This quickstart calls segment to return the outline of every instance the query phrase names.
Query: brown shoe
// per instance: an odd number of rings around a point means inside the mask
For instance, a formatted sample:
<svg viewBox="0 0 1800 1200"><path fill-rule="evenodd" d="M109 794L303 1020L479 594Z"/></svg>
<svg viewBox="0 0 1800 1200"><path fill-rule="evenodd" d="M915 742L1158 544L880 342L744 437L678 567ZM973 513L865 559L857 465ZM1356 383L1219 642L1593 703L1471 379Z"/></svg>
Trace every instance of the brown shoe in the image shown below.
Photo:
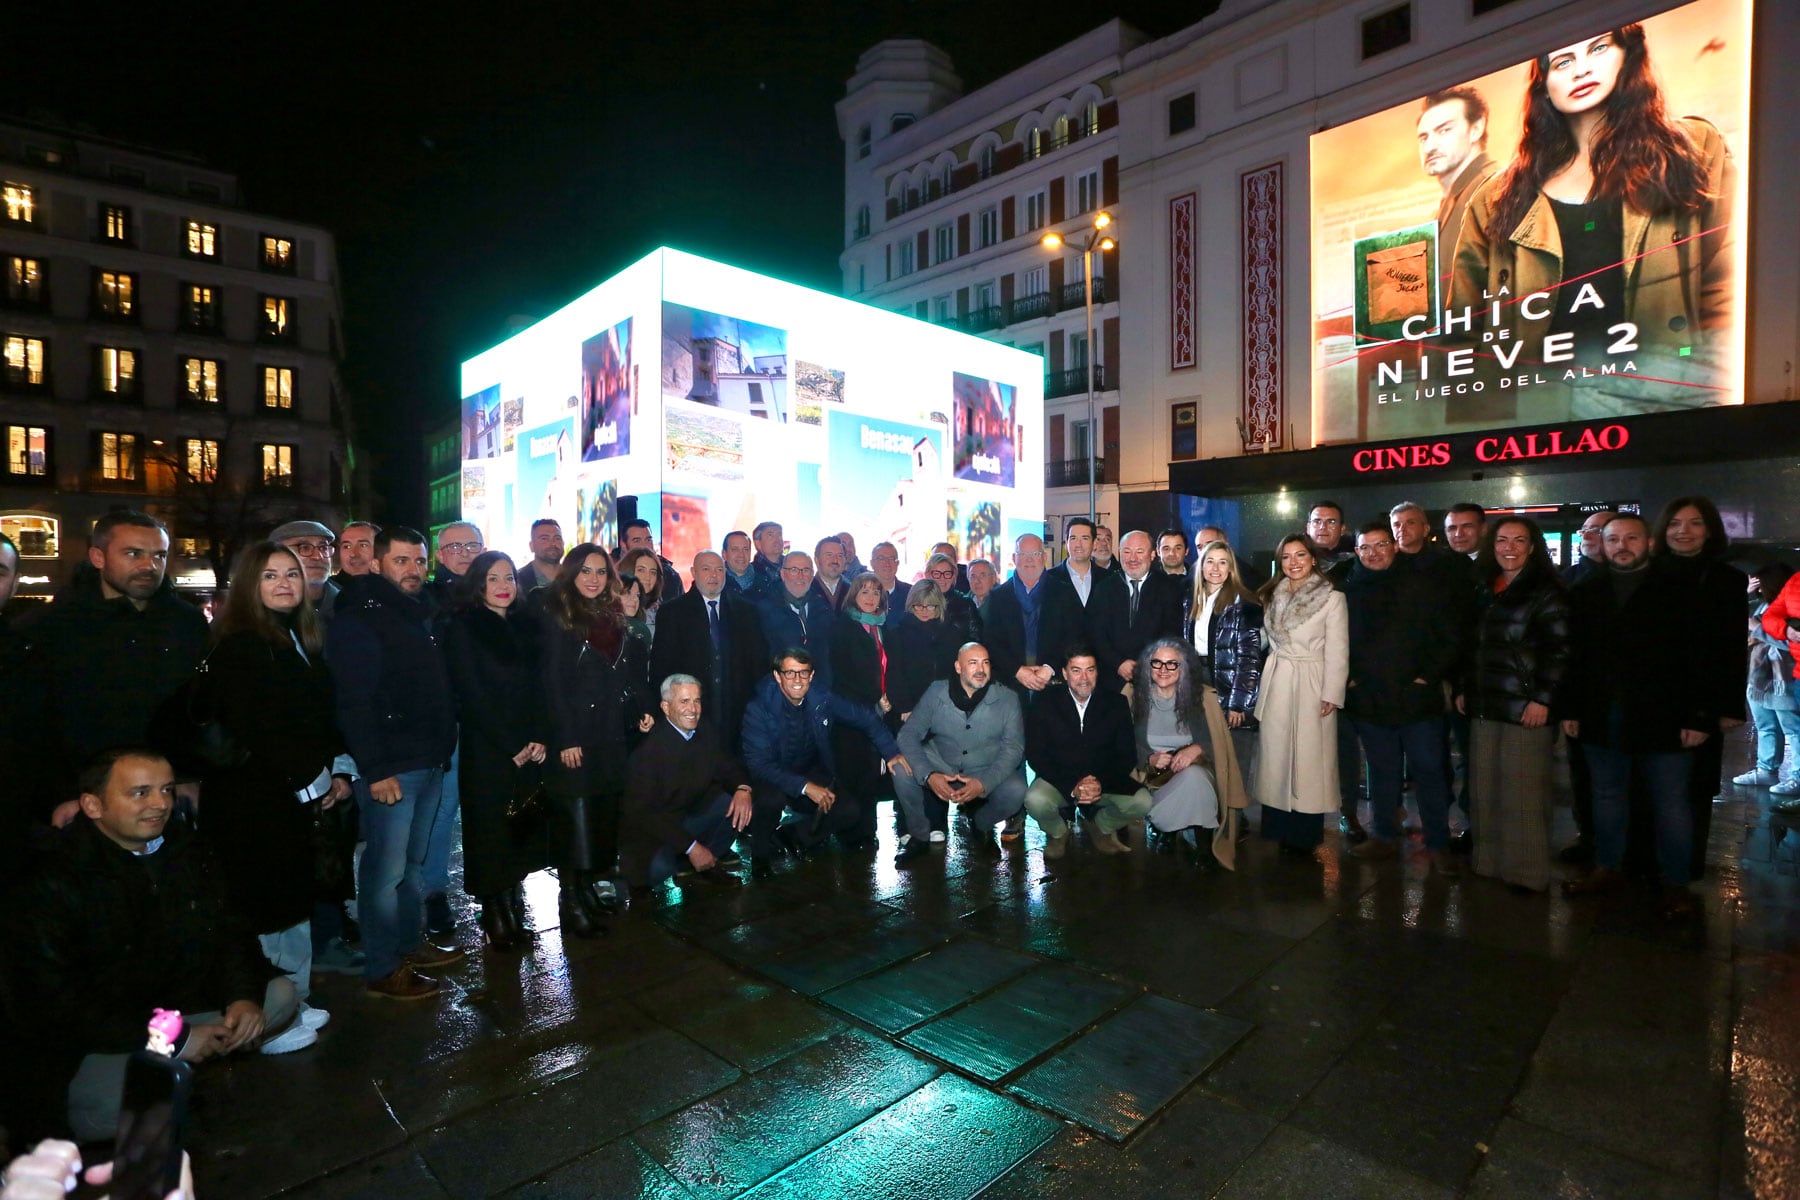
<svg viewBox="0 0 1800 1200"><path fill-rule="evenodd" d="M1120 841L1116 834L1103 831L1097 826L1093 826L1090 831L1089 839L1094 848L1100 853L1106 855L1117 855L1130 853L1129 848Z"/></svg>
<svg viewBox="0 0 1800 1200"><path fill-rule="evenodd" d="M1352 848L1350 852L1354 857L1365 860L1384 860L1396 857L1400 851L1392 839L1371 838Z"/></svg>
<svg viewBox="0 0 1800 1200"><path fill-rule="evenodd" d="M1043 849L1043 859L1048 860L1061 859L1066 853L1070 840L1070 833L1066 830L1060 835L1046 837Z"/></svg>
<svg viewBox="0 0 1800 1200"><path fill-rule="evenodd" d="M1581 879L1564 881L1560 887L1564 895L1573 897L1599 895L1618 890L1626 883L1623 875L1617 871L1603 867L1598 867Z"/></svg>
<svg viewBox="0 0 1800 1200"><path fill-rule="evenodd" d="M1448 850L1438 850L1431 853L1432 869L1445 878L1458 878L1464 873L1460 857Z"/></svg>
<svg viewBox="0 0 1800 1200"><path fill-rule="evenodd" d="M409 965L403 965L385 977L367 983L367 991L370 995L383 998L408 1001L428 999L439 994L440 984L434 979L417 973Z"/></svg>
<svg viewBox="0 0 1800 1200"><path fill-rule="evenodd" d="M461 962L465 956L465 952L457 947L442 947L426 942L413 951L402 956L403 965L418 969L428 969L452 965Z"/></svg>

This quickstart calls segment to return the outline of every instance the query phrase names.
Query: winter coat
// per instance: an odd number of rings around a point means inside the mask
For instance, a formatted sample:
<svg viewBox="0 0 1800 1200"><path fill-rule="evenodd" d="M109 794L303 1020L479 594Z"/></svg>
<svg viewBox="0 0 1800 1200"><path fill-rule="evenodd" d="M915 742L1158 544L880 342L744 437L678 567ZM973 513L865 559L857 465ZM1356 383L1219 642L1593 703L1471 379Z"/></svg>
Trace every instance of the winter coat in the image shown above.
<svg viewBox="0 0 1800 1200"><path fill-rule="evenodd" d="M1679 753L1681 730L1695 730L1718 736L1720 715L1713 689L1706 685L1712 669L1703 662L1707 649L1695 632L1700 608L1692 583L1667 567L1666 557L1653 558L1628 600L1620 605L1613 570L1592 575L1570 592L1570 664L1557 709L1559 719L1579 722L1579 740L1629 753ZM1609 718L1616 709L1620 719L1615 731Z"/></svg>
<svg viewBox="0 0 1800 1200"><path fill-rule="evenodd" d="M249 753L242 766L212 770L206 775L200 829L221 862L232 898L244 920L258 933L274 933L310 919L314 900L314 825L319 811L317 800L300 804L296 793L314 783L345 748L336 725L333 684L321 654L306 658L291 639L278 643L245 629L222 639L206 661L219 716L237 746Z"/></svg>
<svg viewBox="0 0 1800 1200"><path fill-rule="evenodd" d="M1131 795L1140 787L1130 775L1140 761L1130 706L1121 693L1097 687L1090 699L1084 718L1078 711L1072 693L1065 687L1047 689L1043 697L1032 705L1026 719L1027 758L1037 778L1048 782L1067 802L1079 780L1091 775L1099 781L1103 794Z"/></svg>
<svg viewBox="0 0 1800 1200"><path fill-rule="evenodd" d="M805 649L813 659L816 683L829 689L833 682L830 648L831 634L837 619L830 605L820 595L810 592L805 596L804 619L793 606L792 599L783 586L760 597L759 612L763 637L771 658L790 648Z"/></svg>
<svg viewBox="0 0 1800 1200"><path fill-rule="evenodd" d="M1472 656L1459 687L1467 717L1519 724L1528 702L1550 707L1552 720L1560 717L1554 707L1566 673L1570 654L1570 609L1567 591L1550 568L1538 565L1520 574L1507 588L1493 594L1478 619Z"/></svg>
<svg viewBox="0 0 1800 1200"><path fill-rule="evenodd" d="M688 674L701 682L704 718L715 723L727 754L738 746L741 717L756 684L770 673L770 663L755 602L728 587L718 598L723 644L721 662L716 662L704 595L695 587L663 605L658 616L660 635L652 647L647 696L658 696L662 681L672 674Z"/></svg>
<svg viewBox="0 0 1800 1200"><path fill-rule="evenodd" d="M815 682L799 706L792 705L773 676L760 683L744 718L744 763L754 784L777 789L787 798L798 797L810 778L836 779L837 772L832 735L833 722L856 728L874 745L883 759L892 759L900 750L874 706L856 703L825 690Z"/></svg>
<svg viewBox="0 0 1800 1200"><path fill-rule="evenodd" d="M644 645L617 625L616 640L610 653L595 648L585 631L567 630L551 616L544 627L544 677L550 725L545 777L550 792L566 798L619 795L624 789L628 734L650 708L641 681L646 677ZM581 767L563 767L560 751L577 746L584 752Z"/></svg>
<svg viewBox="0 0 1800 1200"><path fill-rule="evenodd" d="M1223 608L1215 607L1209 617L1207 676L1203 681L1214 688L1224 709L1245 714L1244 728L1256 727L1255 711L1265 659L1263 643L1263 606L1241 596ZM1192 621L1184 632L1184 638L1193 645Z"/></svg>
<svg viewBox="0 0 1800 1200"><path fill-rule="evenodd" d="M1355 721L1398 727L1444 715L1443 683L1460 657L1458 642L1440 587L1420 571L1397 562L1385 570L1372 570L1360 563L1352 569L1343 585L1349 629L1349 663L1345 715Z"/></svg>
<svg viewBox="0 0 1800 1200"><path fill-rule="evenodd" d="M1707 692L1707 703L1722 717L1742 721L1748 716L1745 704L1747 662L1742 650L1748 576L1716 555L1686 556L1659 553L1656 566L1688 586L1692 617L1689 633L1697 639L1702 688Z"/></svg>
<svg viewBox="0 0 1800 1200"><path fill-rule="evenodd" d="M1337 812L1340 802L1337 769L1337 712L1320 717L1320 705L1328 701L1340 707L1344 704L1348 672L1348 616L1344 598L1325 576L1314 574L1295 592L1285 579L1278 582L1263 614L1271 651L1265 661L1256 713L1261 725L1261 764L1257 773L1257 798L1264 806L1301 813Z"/></svg>
<svg viewBox="0 0 1800 1200"><path fill-rule="evenodd" d="M338 611L328 631L326 656L335 685L337 722L362 777L373 783L407 772L443 766L456 748L456 717L447 671L437 642L430 630L433 613L421 599L411 598L382 575L359 576L340 596Z"/></svg>
<svg viewBox="0 0 1800 1200"><path fill-rule="evenodd" d="M949 678L953 673L956 656L963 642L958 631L945 620L922 621L909 613L896 624L891 621L884 632L891 631L889 643L888 697L895 715L910 713L918 704L931 684Z"/></svg>
<svg viewBox="0 0 1800 1200"><path fill-rule="evenodd" d="M167 577L140 612L127 597L104 598L99 572L83 564L48 608L24 621L15 712L20 716L18 743L35 747L24 767L32 776L23 782L43 813L74 794L75 775L102 748L146 743L156 711L188 680L203 657L209 627L199 610L177 595Z"/></svg>
<svg viewBox="0 0 1800 1200"><path fill-rule="evenodd" d="M1122 692L1124 681L1117 672L1122 662L1136 661L1146 647L1160 638L1179 636L1183 625L1182 606L1183 580L1163 574L1147 573L1141 584L1135 620L1131 612L1131 584L1122 570L1102 575L1097 569L1087 610L1088 642L1096 651L1100 686L1111 691Z"/></svg>
<svg viewBox="0 0 1800 1200"><path fill-rule="evenodd" d="M1762 622L1769 605L1758 602L1753 611L1750 624L1749 666L1746 698L1750 702L1769 709L1793 711L1800 707L1795 693L1800 690L1794 686L1796 667L1793 654L1785 637L1778 638L1770 636Z"/></svg>
<svg viewBox="0 0 1800 1200"><path fill-rule="evenodd" d="M1800 573L1789 579L1775 599L1763 610L1761 618L1763 631L1772 640L1788 645L1790 655L1800 659L1800 638L1793 635L1800 631ZM1792 677L1800 680L1800 661L1796 661Z"/></svg>
<svg viewBox="0 0 1800 1200"><path fill-rule="evenodd" d="M948 688L962 686L959 680L934 682L901 730L898 746L921 785L931 773L960 774L978 779L989 796L1022 767L1025 748L1022 708L1016 694L995 682L988 685L980 703L966 715L950 700Z"/></svg>

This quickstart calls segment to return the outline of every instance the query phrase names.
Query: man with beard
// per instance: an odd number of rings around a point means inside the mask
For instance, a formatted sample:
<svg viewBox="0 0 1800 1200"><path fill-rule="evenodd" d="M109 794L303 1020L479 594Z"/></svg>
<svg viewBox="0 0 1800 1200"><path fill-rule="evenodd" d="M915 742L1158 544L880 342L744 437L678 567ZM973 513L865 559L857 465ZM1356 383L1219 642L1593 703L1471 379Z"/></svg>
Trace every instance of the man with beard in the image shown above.
<svg viewBox="0 0 1800 1200"><path fill-rule="evenodd" d="M552 518L540 518L532 523L529 543L532 559L516 572L516 582L521 596L525 596L552 583L559 573L565 549L564 539L559 522Z"/></svg>
<svg viewBox="0 0 1800 1200"><path fill-rule="evenodd" d="M959 649L952 679L934 682L902 728L898 743L911 771L894 773L895 795L906 824L898 860L903 864L925 853L930 844L946 841L948 806L955 805L964 813L968 838L978 853L992 857L1001 853L992 829L1021 811L1027 787L1022 767L1025 747L1022 710L1017 696L1008 687L990 687L991 671L988 650L974 642Z"/></svg>
<svg viewBox="0 0 1800 1200"><path fill-rule="evenodd" d="M1419 156L1424 172L1438 181L1442 194L1437 212L1438 231L1438 275L1449 276L1465 211L1477 188L1496 172L1497 167L1486 154L1488 108L1479 92L1471 87L1456 87L1432 93L1424 101L1416 126Z"/></svg>
<svg viewBox="0 0 1800 1200"><path fill-rule="evenodd" d="M191 676L203 657L208 625L198 609L177 596L165 574L170 538L161 521L140 511L116 510L100 518L90 536L88 555L48 609L24 629L17 706L20 744L35 747L27 765L35 768L32 809L41 817L55 808L59 825L76 815L75 771L105 748L148 743L153 715Z"/></svg>

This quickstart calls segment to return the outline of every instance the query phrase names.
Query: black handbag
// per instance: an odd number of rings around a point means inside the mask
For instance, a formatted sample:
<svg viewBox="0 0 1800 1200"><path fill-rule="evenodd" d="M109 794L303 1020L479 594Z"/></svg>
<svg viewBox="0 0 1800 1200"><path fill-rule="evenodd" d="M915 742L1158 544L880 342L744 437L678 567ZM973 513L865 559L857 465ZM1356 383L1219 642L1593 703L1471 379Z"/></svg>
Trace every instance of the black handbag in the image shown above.
<svg viewBox="0 0 1800 1200"><path fill-rule="evenodd" d="M210 653L163 706L158 723L158 743L181 764L204 769L228 769L243 766L251 753L234 738L220 717L213 677L210 673Z"/></svg>

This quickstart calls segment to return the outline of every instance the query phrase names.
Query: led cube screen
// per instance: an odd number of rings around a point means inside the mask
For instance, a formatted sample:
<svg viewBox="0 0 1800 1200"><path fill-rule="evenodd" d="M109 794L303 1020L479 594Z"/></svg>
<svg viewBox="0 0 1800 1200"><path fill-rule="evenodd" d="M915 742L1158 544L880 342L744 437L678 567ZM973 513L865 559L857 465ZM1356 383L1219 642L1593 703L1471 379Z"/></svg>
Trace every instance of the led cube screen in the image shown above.
<svg viewBox="0 0 1800 1200"><path fill-rule="evenodd" d="M719 548L725 533L778 520L792 548L808 550L824 535L848 530L865 562L876 542L891 541L899 551L903 579L919 573L935 542L950 541L965 558L986 557L1009 570L1012 539L1043 524L1043 360L1036 355L664 247L555 313L462 365L463 516L480 527L489 546L523 555L532 521L549 516L562 523L566 543L616 544L621 496L636 496L638 514L659 531L658 546L684 572L698 550Z"/></svg>

